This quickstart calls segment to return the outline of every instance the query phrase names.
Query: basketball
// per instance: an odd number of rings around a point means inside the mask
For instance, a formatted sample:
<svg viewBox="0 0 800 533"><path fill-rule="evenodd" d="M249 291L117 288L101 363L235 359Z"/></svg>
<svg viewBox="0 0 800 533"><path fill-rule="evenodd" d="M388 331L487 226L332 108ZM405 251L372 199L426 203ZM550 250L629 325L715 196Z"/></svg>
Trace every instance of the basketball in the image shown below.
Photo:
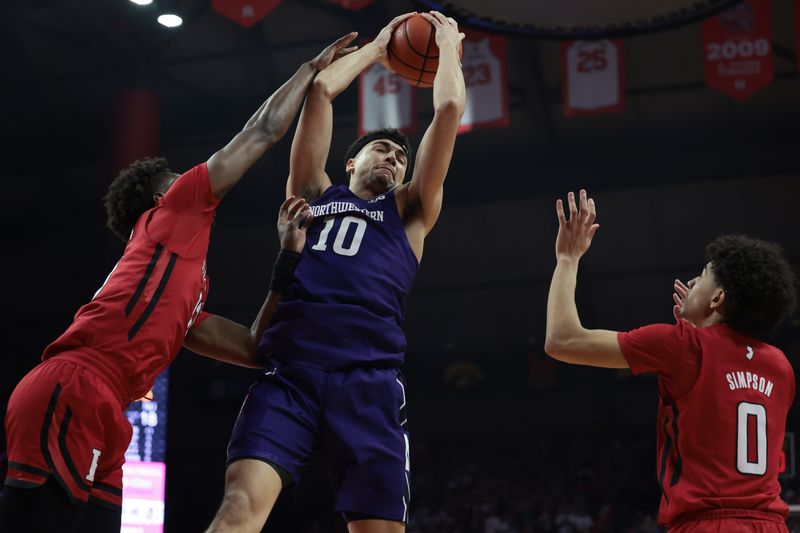
<svg viewBox="0 0 800 533"><path fill-rule="evenodd" d="M432 87L438 66L439 49L435 41L435 28L419 14L407 19L399 26L395 30L387 47L388 59L390 65L396 74L411 85L425 88ZM459 59L462 54L462 49L459 44Z"/></svg>

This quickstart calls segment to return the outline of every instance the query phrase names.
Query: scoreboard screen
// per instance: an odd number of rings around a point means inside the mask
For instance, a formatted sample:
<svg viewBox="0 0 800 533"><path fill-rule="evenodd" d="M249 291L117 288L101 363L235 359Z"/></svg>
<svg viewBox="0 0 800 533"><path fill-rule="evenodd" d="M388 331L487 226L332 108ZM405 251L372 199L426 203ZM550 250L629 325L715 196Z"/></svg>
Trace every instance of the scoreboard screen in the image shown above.
<svg viewBox="0 0 800 533"><path fill-rule="evenodd" d="M125 412L133 430L131 441L125 455L126 460L123 470L123 484L122 533L163 533L164 519L165 469L168 378L168 369L158 377L152 389L145 398L130 404Z"/></svg>

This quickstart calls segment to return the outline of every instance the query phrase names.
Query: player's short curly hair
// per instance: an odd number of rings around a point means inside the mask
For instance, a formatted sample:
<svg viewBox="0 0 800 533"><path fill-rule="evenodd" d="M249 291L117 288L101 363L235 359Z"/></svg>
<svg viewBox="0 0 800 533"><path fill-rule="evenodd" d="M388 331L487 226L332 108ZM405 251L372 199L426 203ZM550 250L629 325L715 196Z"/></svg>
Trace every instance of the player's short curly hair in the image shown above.
<svg viewBox="0 0 800 533"><path fill-rule="evenodd" d="M157 157L138 160L121 171L111 184L103 200L107 215L107 227L116 235L126 243L140 215L154 205L153 196L165 179L172 175L165 158Z"/></svg>
<svg viewBox="0 0 800 533"><path fill-rule="evenodd" d="M354 141L348 148L344 157L344 163L353 158L359 153L364 146L376 139L387 139L396 143L402 147L405 152L409 162L412 156L412 147L409 139L405 134L398 130L393 128L385 128L366 133Z"/></svg>
<svg viewBox="0 0 800 533"><path fill-rule="evenodd" d="M760 337L770 334L786 318L794 312L797 302L794 272L777 244L740 235L725 235L714 240L706 247L706 260L711 263L713 273L717 282L726 293L724 313L726 322L734 329L745 334Z"/></svg>

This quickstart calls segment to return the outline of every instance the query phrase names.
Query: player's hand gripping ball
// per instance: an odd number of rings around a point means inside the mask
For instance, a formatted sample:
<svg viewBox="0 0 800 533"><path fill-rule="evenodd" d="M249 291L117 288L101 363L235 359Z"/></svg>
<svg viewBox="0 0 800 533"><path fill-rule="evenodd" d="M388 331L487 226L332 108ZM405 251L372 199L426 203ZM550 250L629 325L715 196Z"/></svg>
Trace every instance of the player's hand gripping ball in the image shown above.
<svg viewBox="0 0 800 533"><path fill-rule="evenodd" d="M406 19L395 29L387 46L387 51L389 64L396 74L412 85L424 88L432 87L439 62L439 50L436 37L436 27L421 14L416 14ZM462 46L460 41L464 34L458 34L457 26L452 30L459 37L458 46L459 61L462 56ZM449 25L448 19L437 13L439 20Z"/></svg>

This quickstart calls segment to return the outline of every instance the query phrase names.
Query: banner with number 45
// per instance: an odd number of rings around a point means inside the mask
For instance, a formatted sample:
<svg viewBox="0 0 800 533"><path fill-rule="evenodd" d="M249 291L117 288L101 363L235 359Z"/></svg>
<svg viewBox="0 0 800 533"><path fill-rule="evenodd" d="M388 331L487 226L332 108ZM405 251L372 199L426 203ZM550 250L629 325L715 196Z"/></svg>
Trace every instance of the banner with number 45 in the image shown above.
<svg viewBox="0 0 800 533"><path fill-rule="evenodd" d="M385 128L395 128L407 134L413 133L416 129L416 108L414 88L406 83L395 74L387 70L380 64L374 64L359 75L359 135L375 130Z"/></svg>

